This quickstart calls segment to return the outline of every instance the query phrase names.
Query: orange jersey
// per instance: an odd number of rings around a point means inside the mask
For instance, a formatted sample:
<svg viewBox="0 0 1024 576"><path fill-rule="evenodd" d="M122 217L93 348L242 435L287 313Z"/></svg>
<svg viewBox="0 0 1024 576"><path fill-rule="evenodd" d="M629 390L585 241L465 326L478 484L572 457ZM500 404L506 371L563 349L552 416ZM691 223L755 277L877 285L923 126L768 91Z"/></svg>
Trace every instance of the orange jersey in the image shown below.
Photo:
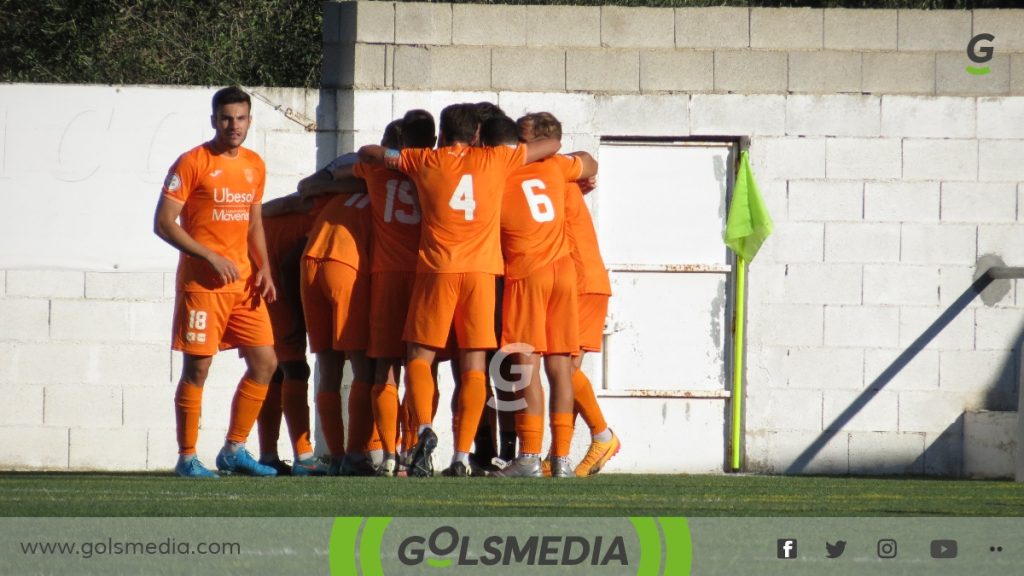
<svg viewBox="0 0 1024 576"><path fill-rule="evenodd" d="M459 145L433 149L402 149L397 168L410 176L417 188L422 216L417 272L448 273L481 272L497 275L504 273L500 244L500 212L505 182L510 174L525 163L526 148L522 146L469 147Z"/></svg>
<svg viewBox="0 0 1024 576"><path fill-rule="evenodd" d="M344 263L362 272L369 270L372 235L372 225L367 194L337 195L323 208L310 231L304 255L309 258L333 260Z"/></svg>
<svg viewBox="0 0 1024 576"><path fill-rule="evenodd" d="M410 272L416 270L421 229L421 214L415 185L405 174L379 166L356 162L352 173L365 181L370 199L373 219L374 247L371 272Z"/></svg>
<svg viewBox="0 0 1024 576"><path fill-rule="evenodd" d="M569 254L570 244L565 232L565 211L566 183L575 181L581 176L582 162L574 156L556 155L539 162L528 164L516 170L507 181L503 200L501 216L501 242L505 263L505 276L510 279L524 278L533 272Z"/></svg>
<svg viewBox="0 0 1024 576"><path fill-rule="evenodd" d="M314 196L313 201L313 207L307 212L282 214L278 216L268 216L264 214L262 218L269 262L276 268L286 255L293 250L298 242L306 237L312 228L321 210L333 198L330 196Z"/></svg>
<svg viewBox="0 0 1024 576"><path fill-rule="evenodd" d="M179 218L182 228L196 241L232 261L240 272L239 280L223 286L214 270L203 260L181 253L177 274L177 289L181 291L226 292L243 292L252 271L248 251L248 236L251 205L262 202L265 179L265 165L259 155L247 148L239 148L236 158L213 154L205 143L181 155L170 169L162 191L165 198L183 205Z"/></svg>
<svg viewBox="0 0 1024 576"><path fill-rule="evenodd" d="M566 230L572 247L571 254L577 270L579 294L595 294L612 295L609 277L599 250L596 232L590 213L583 201L582 193L574 181L567 186L566 201Z"/></svg>

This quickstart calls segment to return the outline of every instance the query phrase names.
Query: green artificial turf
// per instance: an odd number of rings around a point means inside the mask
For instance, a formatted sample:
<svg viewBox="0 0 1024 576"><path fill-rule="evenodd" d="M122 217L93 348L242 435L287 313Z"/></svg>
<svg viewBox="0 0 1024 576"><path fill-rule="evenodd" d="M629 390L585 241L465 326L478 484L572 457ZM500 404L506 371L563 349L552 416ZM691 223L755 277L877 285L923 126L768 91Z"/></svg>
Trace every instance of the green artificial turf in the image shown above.
<svg viewBox="0 0 1024 576"><path fill-rule="evenodd" d="M155 474L0 473L0 516L322 516L619 516L648 515L696 517L726 516L1024 516L1024 486L1012 482L906 478L793 477L767 476L601 475L586 479L391 478L306 478L190 480Z"/></svg>

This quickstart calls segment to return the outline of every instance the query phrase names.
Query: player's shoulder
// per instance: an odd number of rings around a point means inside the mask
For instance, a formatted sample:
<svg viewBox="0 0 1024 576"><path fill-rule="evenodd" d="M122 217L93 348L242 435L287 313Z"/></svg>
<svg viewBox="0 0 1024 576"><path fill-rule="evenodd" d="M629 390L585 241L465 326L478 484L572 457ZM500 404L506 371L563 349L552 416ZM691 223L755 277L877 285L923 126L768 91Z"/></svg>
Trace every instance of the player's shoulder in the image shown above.
<svg viewBox="0 0 1024 576"><path fill-rule="evenodd" d="M352 173L357 176L362 177L371 177L392 173L396 172L382 165L374 164L366 162L358 161L352 165Z"/></svg>
<svg viewBox="0 0 1024 576"><path fill-rule="evenodd" d="M522 148L522 144L500 144L496 146L487 146L476 149L487 151L485 153L507 155L516 153Z"/></svg>
<svg viewBox="0 0 1024 576"><path fill-rule="evenodd" d="M265 162L259 154L253 150L245 147L239 147L239 154L247 163L265 169Z"/></svg>
<svg viewBox="0 0 1024 576"><path fill-rule="evenodd" d="M202 162L207 162L212 155L212 153L209 148L209 142L205 142L188 150L180 155L175 163L181 165L179 164L189 163L194 164Z"/></svg>

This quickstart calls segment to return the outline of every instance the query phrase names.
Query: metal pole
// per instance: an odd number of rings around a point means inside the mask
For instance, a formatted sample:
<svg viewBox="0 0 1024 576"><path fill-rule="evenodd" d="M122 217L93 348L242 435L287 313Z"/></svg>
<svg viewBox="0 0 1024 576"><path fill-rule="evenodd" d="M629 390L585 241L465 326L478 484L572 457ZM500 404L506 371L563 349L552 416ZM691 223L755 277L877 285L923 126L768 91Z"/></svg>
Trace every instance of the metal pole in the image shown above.
<svg viewBox="0 0 1024 576"><path fill-rule="evenodd" d="M746 263L742 256L736 255L737 274L735 323L734 330L734 359L733 384L731 396L732 406L732 413L731 426L732 430L731 455L731 471L739 471L741 467L741 432L743 393L743 376L745 305L745 281Z"/></svg>

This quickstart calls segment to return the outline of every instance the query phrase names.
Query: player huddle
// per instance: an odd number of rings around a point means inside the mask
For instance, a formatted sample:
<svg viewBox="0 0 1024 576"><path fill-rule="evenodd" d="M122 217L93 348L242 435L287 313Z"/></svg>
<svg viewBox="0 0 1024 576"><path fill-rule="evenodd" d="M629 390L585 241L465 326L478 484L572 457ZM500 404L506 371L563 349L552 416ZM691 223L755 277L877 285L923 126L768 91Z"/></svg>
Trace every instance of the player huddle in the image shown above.
<svg viewBox="0 0 1024 576"><path fill-rule="evenodd" d="M236 346L248 367L234 395L226 443L215 460L219 471L259 476L294 475L434 475L432 456L439 439L432 425L438 407L437 362L451 359L456 385L452 406L454 455L443 475L580 476L595 474L619 450L620 442L607 425L580 364L584 352L599 350L610 287L582 190L592 188L598 165L587 152L559 153L562 126L550 113L528 114L515 122L491 103L449 105L440 113L438 135L431 113L413 109L388 126L381 143L341 157L299 183L298 193L262 205L265 168L259 156L241 146L251 121L249 96L234 86L217 92L213 101L214 139L182 155L169 171L155 218L155 232L180 251L172 348L184 352L183 372L175 397L179 449L178 476L217 477L195 457L203 383L215 352ZM317 361L320 386L315 401L330 459L313 458L307 395L310 371L305 359L306 336ZM503 368L519 390L495 393L488 382L489 357L498 346L511 353ZM591 428L592 446L577 467L568 460L577 412ZM283 413L295 453L291 468L280 460L275 447ZM538 373L542 363L550 385L549 411L551 446L543 459L544 394ZM352 370L345 439L340 386L346 359ZM258 418L261 456L257 462L245 449L245 440Z"/></svg>

